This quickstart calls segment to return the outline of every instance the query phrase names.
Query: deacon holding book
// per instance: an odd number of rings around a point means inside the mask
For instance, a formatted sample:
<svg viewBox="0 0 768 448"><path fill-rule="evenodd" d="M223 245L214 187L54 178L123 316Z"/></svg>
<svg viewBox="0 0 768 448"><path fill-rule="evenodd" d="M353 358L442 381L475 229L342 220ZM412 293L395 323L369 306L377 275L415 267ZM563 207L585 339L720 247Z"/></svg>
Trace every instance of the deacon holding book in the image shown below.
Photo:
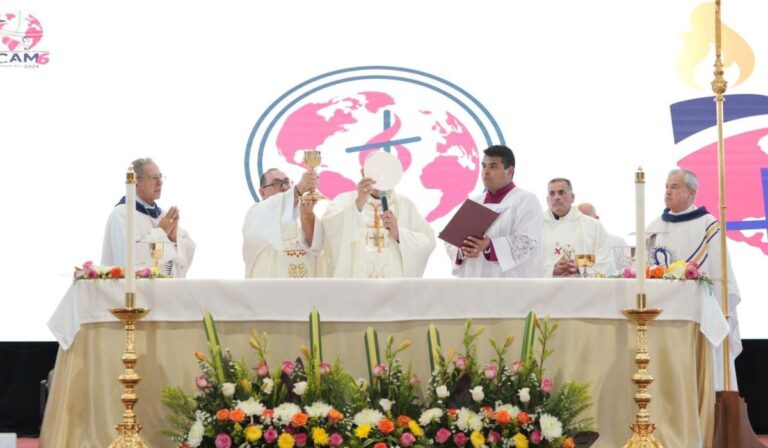
<svg viewBox="0 0 768 448"><path fill-rule="evenodd" d="M306 278L316 277L323 272L319 255L322 250L323 241L321 224L314 214L315 200L302 199L302 194L317 187L318 175L311 169L305 172L296 186L284 172L276 168L271 168L261 175L259 193L263 201L253 205L247 213L243 226L243 255L246 267L245 278Z"/></svg>
<svg viewBox="0 0 768 448"><path fill-rule="evenodd" d="M328 276L338 278L383 278L422 277L427 261L435 246L434 232L410 199L392 190L402 174L402 167L394 155L378 150L367 157L361 178L354 191L343 193L330 202L322 219L325 238L324 249L328 266Z"/></svg>
<svg viewBox="0 0 768 448"><path fill-rule="evenodd" d="M466 235L460 246L452 245L448 247L449 254L454 261L453 272L457 277L505 277L528 278L541 276L541 241L543 213L540 205L534 194L517 187L513 181L515 166L515 158L511 149L502 145L495 145L485 149L482 164L482 180L487 191L481 195L471 199L498 213L498 217L482 235Z"/></svg>
<svg viewBox="0 0 768 448"><path fill-rule="evenodd" d="M150 157L133 160L132 164L136 179L136 201L134 237L136 242L135 259L138 268L147 268L153 266L154 262L151 253L151 243L163 243L163 255L159 262L161 273L175 277L185 277L193 258L196 245L187 232L179 226L180 217L178 209L172 206L166 211L161 210L155 201L160 198L165 178ZM126 255L126 225L128 212L124 196L113 209L106 226L102 250L102 264L109 266L124 266Z"/></svg>

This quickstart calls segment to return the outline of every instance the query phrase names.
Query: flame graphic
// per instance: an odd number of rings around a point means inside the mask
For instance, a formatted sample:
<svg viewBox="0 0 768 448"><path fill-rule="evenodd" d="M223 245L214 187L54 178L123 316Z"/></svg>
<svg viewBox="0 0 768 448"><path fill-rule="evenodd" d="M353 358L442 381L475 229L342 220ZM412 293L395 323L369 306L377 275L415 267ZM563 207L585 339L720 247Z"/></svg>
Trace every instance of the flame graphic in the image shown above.
<svg viewBox="0 0 768 448"><path fill-rule="evenodd" d="M683 34L684 46L677 62L677 70L682 80L690 86L696 89L700 89L694 79L694 68L708 57L715 44L715 4L713 2L699 5L693 11L690 19L692 30ZM724 68L726 69L735 63L739 66L740 73L739 78L734 85L740 84L750 76L754 68L755 62L754 54L750 46L739 34L723 23L722 28L722 52Z"/></svg>

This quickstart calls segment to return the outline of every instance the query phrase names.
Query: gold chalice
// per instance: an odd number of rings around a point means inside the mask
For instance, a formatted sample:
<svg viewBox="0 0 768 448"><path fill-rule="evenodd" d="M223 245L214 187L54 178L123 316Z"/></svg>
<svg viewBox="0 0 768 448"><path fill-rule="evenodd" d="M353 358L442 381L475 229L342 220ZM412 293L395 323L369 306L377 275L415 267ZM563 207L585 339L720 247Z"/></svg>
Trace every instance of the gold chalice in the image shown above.
<svg viewBox="0 0 768 448"><path fill-rule="evenodd" d="M305 150L303 154L303 160L309 171L314 172L316 167L320 166L322 160L321 156L321 152L317 150ZM314 201L318 201L326 198L313 188L303 194L302 198L306 200Z"/></svg>
<svg viewBox="0 0 768 448"><path fill-rule="evenodd" d="M165 243L159 242L149 242L151 256L154 261L154 265L158 270L158 272L163 272L160 269L160 261L164 255L164 247Z"/></svg>
<svg viewBox="0 0 768 448"><path fill-rule="evenodd" d="M594 266L595 262L595 254L576 254L575 258L577 266L581 274L582 278L586 278L588 274L587 275L588 268Z"/></svg>

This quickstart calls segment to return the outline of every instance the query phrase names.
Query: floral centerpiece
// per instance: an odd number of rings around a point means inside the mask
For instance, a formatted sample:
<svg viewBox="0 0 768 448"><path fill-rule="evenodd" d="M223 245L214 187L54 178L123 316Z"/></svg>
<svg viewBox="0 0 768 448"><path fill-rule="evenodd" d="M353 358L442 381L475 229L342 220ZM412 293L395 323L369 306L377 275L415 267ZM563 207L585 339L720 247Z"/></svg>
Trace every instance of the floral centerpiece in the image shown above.
<svg viewBox="0 0 768 448"><path fill-rule="evenodd" d="M666 267L661 265L651 266L646 266L646 278L651 279L686 280L694 280L700 283L711 287L712 281L705 273L700 270L697 262L693 261L678 260ZM615 277L626 278L636 278L636 271L632 268L625 268Z"/></svg>
<svg viewBox="0 0 768 448"><path fill-rule="evenodd" d="M112 266L96 265L91 261L87 261L80 267L75 267L73 277L76 280L83 280L87 279L91 280L100 279L120 279L124 278L125 274L124 268L119 266ZM139 269L135 273L137 278L147 278L151 279L160 278L169 278L169 276L161 273L157 267Z"/></svg>

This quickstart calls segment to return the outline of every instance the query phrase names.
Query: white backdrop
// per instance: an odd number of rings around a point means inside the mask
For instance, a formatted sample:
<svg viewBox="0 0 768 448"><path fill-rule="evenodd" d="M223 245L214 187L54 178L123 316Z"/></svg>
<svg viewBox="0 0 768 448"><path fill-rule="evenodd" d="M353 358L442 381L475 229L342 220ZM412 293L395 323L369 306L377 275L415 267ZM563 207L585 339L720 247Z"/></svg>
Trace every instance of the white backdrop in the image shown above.
<svg viewBox="0 0 768 448"><path fill-rule="evenodd" d="M49 63L34 68L14 67L4 62L0 43L0 146L4 160L0 184L3 208L0 224L3 252L0 262L0 340L53 340L44 324L69 285L73 266L88 260L99 261L106 217L124 191L124 173L131 159L151 155L167 177L160 205L178 205L183 225L198 243L190 278L241 278L241 224L252 201L243 172L246 143L258 117L282 94L303 81L332 70L363 65L390 65L431 72L464 88L488 108L517 156L516 184L544 198L548 178L563 176L572 179L577 199L595 203L608 232L625 236L634 230L634 170L641 165L647 172L647 220L662 212L665 175L686 153L673 142L669 106L676 102L710 95L712 51L693 66L693 77L700 90L684 82L676 67L691 14L701 2L693 0L631 3L602 0L590 2L459 2L431 0L374 2L301 0L278 2L134 2L122 4L92 0L67 2L29 0L3 3L0 14L22 11L39 19L45 35L32 51L49 51ZM754 51L755 70L740 84L734 85L744 60L726 68L731 93L768 94L768 40L765 29L768 3L758 0L725 2L724 20ZM729 246L743 296L740 312L743 338L768 338L768 330L759 320L768 310L758 279L768 271L768 258L758 246L731 241ZM727 136L768 127L768 115L760 115L726 125ZM450 276L446 255L437 249L426 274L431 277ZM712 128L692 137L701 147L716 140Z"/></svg>

